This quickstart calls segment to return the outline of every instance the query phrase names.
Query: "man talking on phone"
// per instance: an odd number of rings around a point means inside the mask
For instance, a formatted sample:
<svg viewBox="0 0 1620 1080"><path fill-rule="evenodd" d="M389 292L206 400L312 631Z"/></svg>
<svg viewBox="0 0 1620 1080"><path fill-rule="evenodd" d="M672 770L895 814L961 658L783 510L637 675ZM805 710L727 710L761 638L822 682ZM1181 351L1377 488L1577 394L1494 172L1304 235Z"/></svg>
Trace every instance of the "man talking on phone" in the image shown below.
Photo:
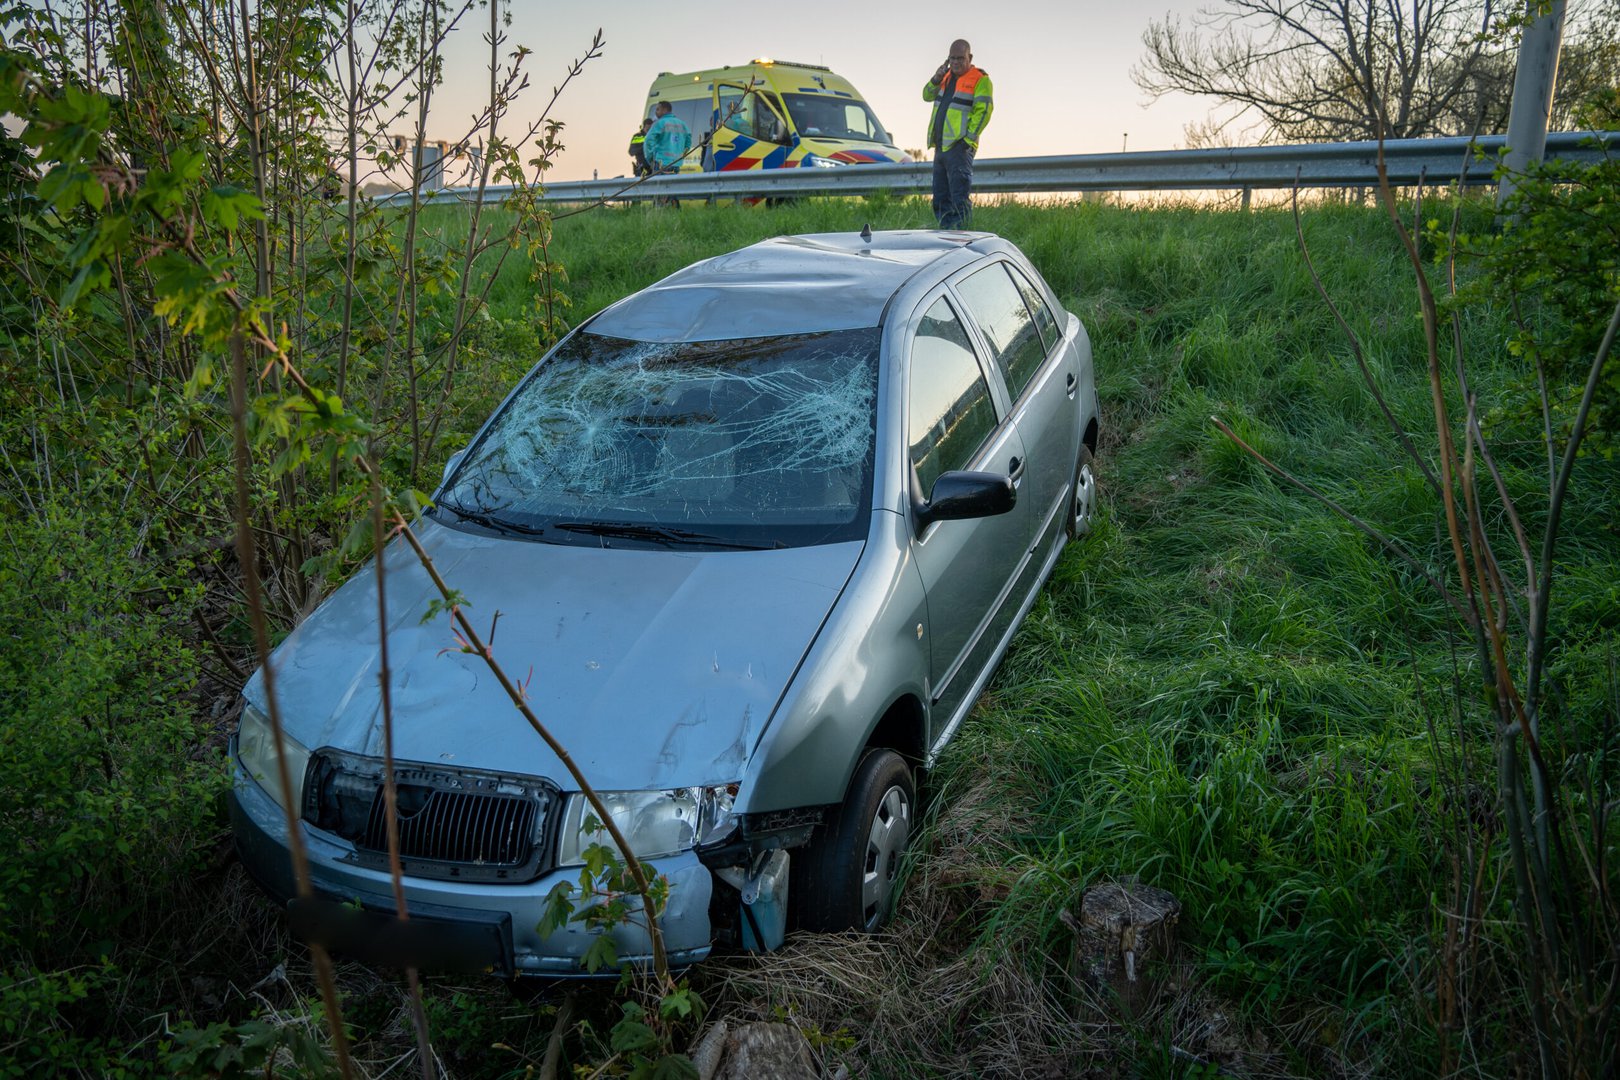
<svg viewBox="0 0 1620 1080"><path fill-rule="evenodd" d="M967 227L971 220L972 165L981 135L993 112L993 87L987 73L973 65L970 45L965 39L952 42L947 61L939 67L923 89L923 100L934 103L927 145L935 150L933 161L933 207L939 227L947 229Z"/></svg>

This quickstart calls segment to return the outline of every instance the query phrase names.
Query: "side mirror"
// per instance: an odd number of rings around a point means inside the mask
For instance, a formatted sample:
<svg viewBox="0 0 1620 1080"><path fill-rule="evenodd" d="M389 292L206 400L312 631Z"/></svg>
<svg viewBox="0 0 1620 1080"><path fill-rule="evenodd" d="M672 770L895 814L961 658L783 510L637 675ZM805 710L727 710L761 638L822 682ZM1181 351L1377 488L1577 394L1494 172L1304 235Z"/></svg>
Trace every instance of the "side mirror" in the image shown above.
<svg viewBox="0 0 1620 1080"><path fill-rule="evenodd" d="M459 465L466 453L466 447L461 450L457 451L450 456L446 463L441 480L441 484L447 483L455 470Z"/></svg>
<svg viewBox="0 0 1620 1080"><path fill-rule="evenodd" d="M1016 506L1016 490L1010 477L1003 474L963 470L946 472L936 479L928 501L914 507L919 531L936 521L972 519L1008 513Z"/></svg>

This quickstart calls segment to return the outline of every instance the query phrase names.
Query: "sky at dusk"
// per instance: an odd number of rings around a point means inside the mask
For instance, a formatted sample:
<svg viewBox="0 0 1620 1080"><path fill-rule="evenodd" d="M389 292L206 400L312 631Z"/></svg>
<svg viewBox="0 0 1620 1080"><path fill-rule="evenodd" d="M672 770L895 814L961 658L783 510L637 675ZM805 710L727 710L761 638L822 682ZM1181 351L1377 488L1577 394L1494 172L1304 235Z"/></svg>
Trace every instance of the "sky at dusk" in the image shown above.
<svg viewBox="0 0 1620 1080"><path fill-rule="evenodd" d="M1206 0L975 0L936 0L927 4L896 4L870 0L800 0L785 4L689 4L620 0L610 3L529 3L513 4L507 51L527 45L531 86L512 113L512 122L526 123L538 115L573 58L583 54L599 26L604 34L604 49L565 90L552 115L567 122L561 137L567 148L549 177L557 181L628 173L627 148L654 75L746 63L756 57L826 65L855 84L902 148L922 147L930 108L921 98L921 86L945 58L953 38L964 37L994 84L995 112L981 147L983 158L1175 148L1184 144L1183 125L1203 118L1215 102L1177 96L1150 104L1128 75L1142 54L1141 36L1150 21L1173 13L1190 18ZM446 84L437 91L428 126L428 139L458 139L488 91L488 12L470 11L446 47Z"/></svg>

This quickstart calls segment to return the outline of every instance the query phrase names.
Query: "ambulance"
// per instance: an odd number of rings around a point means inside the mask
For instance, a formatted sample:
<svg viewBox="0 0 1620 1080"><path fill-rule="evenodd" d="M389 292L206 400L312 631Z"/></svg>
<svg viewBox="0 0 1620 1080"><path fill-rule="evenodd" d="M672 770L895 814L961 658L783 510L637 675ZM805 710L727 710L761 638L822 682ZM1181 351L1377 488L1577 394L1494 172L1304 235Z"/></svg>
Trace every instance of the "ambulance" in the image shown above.
<svg viewBox="0 0 1620 1080"><path fill-rule="evenodd" d="M661 72L650 86L643 116L653 116L656 104L665 101L693 133L694 145L699 146L680 167L682 172L798 167L836 167L855 164L913 161L910 155L896 147L891 136L852 84L826 67L761 58L745 65L678 74Z"/></svg>

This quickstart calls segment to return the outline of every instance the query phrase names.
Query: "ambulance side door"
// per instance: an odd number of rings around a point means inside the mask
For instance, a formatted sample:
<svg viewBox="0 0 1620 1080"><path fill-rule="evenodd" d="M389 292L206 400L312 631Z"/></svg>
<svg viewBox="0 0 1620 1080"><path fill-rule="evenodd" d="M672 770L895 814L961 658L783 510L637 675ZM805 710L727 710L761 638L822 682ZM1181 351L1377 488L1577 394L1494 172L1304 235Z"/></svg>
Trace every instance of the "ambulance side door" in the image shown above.
<svg viewBox="0 0 1620 1080"><path fill-rule="evenodd" d="M713 93L713 136L711 151L714 169L718 171L779 166L789 153L787 124L757 83L751 88L738 83L716 83Z"/></svg>

